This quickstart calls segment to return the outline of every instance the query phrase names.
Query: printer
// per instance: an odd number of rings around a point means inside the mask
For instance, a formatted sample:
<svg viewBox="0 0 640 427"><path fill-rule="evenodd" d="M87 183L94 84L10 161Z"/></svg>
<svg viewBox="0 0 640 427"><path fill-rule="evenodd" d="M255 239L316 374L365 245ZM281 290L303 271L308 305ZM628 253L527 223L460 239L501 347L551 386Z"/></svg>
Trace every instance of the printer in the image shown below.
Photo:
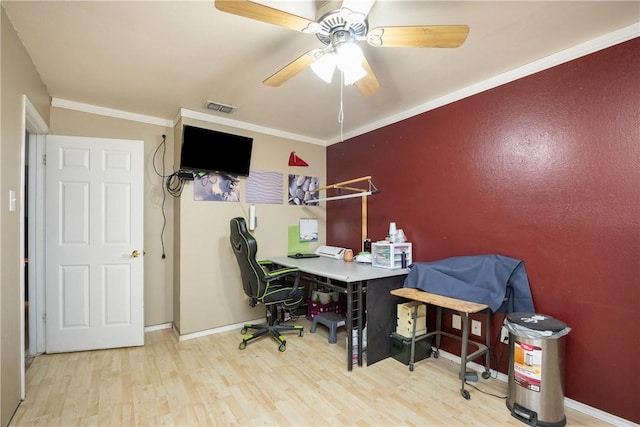
<svg viewBox="0 0 640 427"><path fill-rule="evenodd" d="M314 253L317 255L335 259L343 259L346 248L330 246L322 245L316 249Z"/></svg>

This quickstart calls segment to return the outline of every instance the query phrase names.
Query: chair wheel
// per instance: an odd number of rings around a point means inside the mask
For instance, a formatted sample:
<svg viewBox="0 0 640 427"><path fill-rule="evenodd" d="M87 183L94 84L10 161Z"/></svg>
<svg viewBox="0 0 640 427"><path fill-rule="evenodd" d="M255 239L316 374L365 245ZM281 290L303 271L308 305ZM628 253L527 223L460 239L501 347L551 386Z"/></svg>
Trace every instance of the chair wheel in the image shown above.
<svg viewBox="0 0 640 427"><path fill-rule="evenodd" d="M414 365L412 362L410 365L409 363L409 368L410 372L413 372L414 370Z"/></svg>
<svg viewBox="0 0 640 427"><path fill-rule="evenodd" d="M240 343L239 348L241 350L247 349L246 348L247 345L246 342L245 343L244 341Z"/></svg>
<svg viewBox="0 0 640 427"><path fill-rule="evenodd" d="M470 398L470 394L467 390L463 389L461 389L461 395L467 400L471 399Z"/></svg>
<svg viewBox="0 0 640 427"><path fill-rule="evenodd" d="M241 330L241 334L244 335L248 332L248 329L246 328L242 328Z"/></svg>
<svg viewBox="0 0 640 427"><path fill-rule="evenodd" d="M484 371L482 374L482 378L485 379L489 379L491 375L492 374L488 371Z"/></svg>
<svg viewBox="0 0 640 427"><path fill-rule="evenodd" d="M278 349L280 352L284 352L286 349L286 344L282 343L278 348Z"/></svg>

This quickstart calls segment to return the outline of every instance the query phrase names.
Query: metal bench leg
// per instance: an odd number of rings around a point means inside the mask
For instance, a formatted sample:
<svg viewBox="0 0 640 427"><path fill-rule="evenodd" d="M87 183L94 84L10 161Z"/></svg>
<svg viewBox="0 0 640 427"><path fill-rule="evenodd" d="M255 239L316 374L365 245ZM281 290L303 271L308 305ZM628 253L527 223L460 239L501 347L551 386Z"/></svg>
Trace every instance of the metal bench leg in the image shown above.
<svg viewBox="0 0 640 427"><path fill-rule="evenodd" d="M436 331L438 332L436 335L436 351L440 349L441 335L442 334L438 333L442 331L442 307L438 306L436 312L437 310L436 323Z"/></svg>
<svg viewBox="0 0 640 427"><path fill-rule="evenodd" d="M412 329L412 334L410 355L409 368L410 371L414 371L415 352L416 328L418 308L418 304L414 304L411 315L413 324Z"/></svg>
<svg viewBox="0 0 640 427"><path fill-rule="evenodd" d="M486 316L485 339L485 343L487 347L485 358L485 371L482 376L484 379L488 379L491 375L490 370L490 342L491 320L491 312L488 308L486 311Z"/></svg>
<svg viewBox="0 0 640 427"><path fill-rule="evenodd" d="M467 354L468 339L469 331L469 315L466 313L458 312L461 316L462 320L462 338L460 378L461 378L461 394L466 400L470 399L470 394L465 388L466 376Z"/></svg>

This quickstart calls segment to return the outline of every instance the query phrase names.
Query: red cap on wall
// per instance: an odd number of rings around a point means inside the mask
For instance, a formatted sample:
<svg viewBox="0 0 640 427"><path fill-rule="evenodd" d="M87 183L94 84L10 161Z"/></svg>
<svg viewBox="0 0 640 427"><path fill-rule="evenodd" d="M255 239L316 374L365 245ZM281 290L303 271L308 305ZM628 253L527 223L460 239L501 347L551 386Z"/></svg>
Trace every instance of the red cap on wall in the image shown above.
<svg viewBox="0 0 640 427"><path fill-rule="evenodd" d="M308 164L302 159L298 157L295 153L296 152L291 152L289 159L288 165L291 166L308 166Z"/></svg>

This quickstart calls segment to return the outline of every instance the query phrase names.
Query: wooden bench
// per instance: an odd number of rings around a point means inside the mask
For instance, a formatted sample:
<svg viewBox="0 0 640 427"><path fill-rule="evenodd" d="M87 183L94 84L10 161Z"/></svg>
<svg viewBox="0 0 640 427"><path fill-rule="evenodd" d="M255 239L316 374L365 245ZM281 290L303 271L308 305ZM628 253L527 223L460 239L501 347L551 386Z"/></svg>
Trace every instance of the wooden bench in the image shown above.
<svg viewBox="0 0 640 427"><path fill-rule="evenodd" d="M490 378L490 327L491 311L487 305L444 296L427 292L413 288L400 288L389 291L392 295L436 306L437 310L436 323L436 330L419 337L415 337L416 317L417 307L414 307L412 316L414 320L413 324L414 330L412 335L409 368L413 372L414 366L415 342L432 336L436 337L435 349L433 353L434 357L438 358L441 335L461 341L461 361L459 377L462 383L460 393L466 400L470 399L470 394L465 388L465 381L470 380L477 380L477 374L467 372L466 367L468 361L473 360L485 354L485 370L482 374L483 379ZM469 340L469 314L486 312L485 333L485 344ZM442 309L454 311L460 315L462 320L462 336L456 335L442 331ZM475 352L468 354L467 348L470 343L478 348Z"/></svg>

